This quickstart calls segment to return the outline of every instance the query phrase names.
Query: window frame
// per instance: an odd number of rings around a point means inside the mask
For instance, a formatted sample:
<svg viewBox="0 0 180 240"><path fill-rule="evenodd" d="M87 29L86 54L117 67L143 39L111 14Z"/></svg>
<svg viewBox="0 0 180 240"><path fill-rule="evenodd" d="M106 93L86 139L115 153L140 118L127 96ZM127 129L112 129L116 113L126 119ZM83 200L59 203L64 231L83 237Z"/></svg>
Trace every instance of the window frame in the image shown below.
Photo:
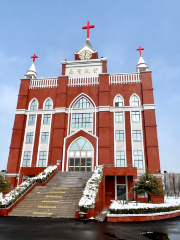
<svg viewBox="0 0 180 240"><path fill-rule="evenodd" d="M126 162L125 155L125 151L116 151L116 161L115 160L116 167L126 167ZM120 153L119 156L120 157L118 160L117 157L117 153ZM120 165L116 163L118 162L117 161L120 161ZM121 160L121 156L125 157L122 159ZM121 163L121 161L124 161L124 164ZM124 154L121 155L122 152Z"/></svg>
<svg viewBox="0 0 180 240"><path fill-rule="evenodd" d="M79 98L78 99L73 105L72 108L75 109L92 109L93 107L92 103L85 97L83 96ZM87 106L88 105L90 106Z"/></svg>
<svg viewBox="0 0 180 240"><path fill-rule="evenodd" d="M71 122L71 128L86 128L93 127L93 113L72 113ZM86 120L89 119L88 121Z"/></svg>
<svg viewBox="0 0 180 240"><path fill-rule="evenodd" d="M140 115L140 111L132 111L131 114L132 122L140 122L141 118ZM133 120L133 115L135 112L135 116L137 119L137 115L139 116L139 120ZM137 114L137 113L138 113L139 114Z"/></svg>
<svg viewBox="0 0 180 240"><path fill-rule="evenodd" d="M39 156L38 163L38 167L46 167L47 165L47 158L48 154L47 151L39 151ZM45 161L45 165L41 164L43 165L40 165L40 161ZM41 156L44 157L44 153L46 153L46 157L45 155L46 158L40 159ZM43 153L43 155L40 154Z"/></svg>
<svg viewBox="0 0 180 240"><path fill-rule="evenodd" d="M25 143L33 143L34 133L35 132L29 132L27 133L26 134L26 138ZM27 141L27 139L30 140L32 141ZM28 136L29 135L31 136Z"/></svg>
<svg viewBox="0 0 180 240"><path fill-rule="evenodd" d="M124 119L124 114L121 110L121 112L115 112L115 122L118 123L123 123ZM117 118L119 117L121 119L122 116L122 121L117 121ZM116 115L120 114L120 116L118 116Z"/></svg>
<svg viewBox="0 0 180 240"><path fill-rule="evenodd" d="M116 137L115 137L116 141L121 141L122 142L124 141L124 130L117 130L115 132ZM121 134L123 136L121 140ZM118 135L119 135L119 136ZM117 137L118 136L118 137ZM119 138L119 139L118 138Z"/></svg>
<svg viewBox="0 0 180 240"><path fill-rule="evenodd" d="M32 99L29 106L29 110L33 111L38 110L38 102L36 98ZM36 102L36 106L35 104L36 108L34 110L34 106L32 107L33 102ZM33 108L33 109L32 110L32 108Z"/></svg>
<svg viewBox="0 0 180 240"><path fill-rule="evenodd" d="M141 130L132 130L132 139L133 139L133 141L142 141ZM138 139L138 137L137 137L139 135L140 136L140 139ZM134 138L134 136L137 136ZM139 133L138 133L139 132ZM136 138L136 139L135 138Z"/></svg>
<svg viewBox="0 0 180 240"><path fill-rule="evenodd" d="M117 95L116 97L115 95L114 103L114 107L123 107L124 105L124 101L121 95ZM121 101L118 101L117 103L117 99L121 99Z"/></svg>
<svg viewBox="0 0 180 240"><path fill-rule="evenodd" d="M49 132L42 132L41 135L41 143L48 143L49 140ZM43 134L46 134L44 135L48 134L48 136L43 137L46 138L44 139L48 141L43 141L42 142Z"/></svg>
<svg viewBox="0 0 180 240"><path fill-rule="evenodd" d="M43 124L47 125L51 123L51 114L44 114L43 117ZM44 120L46 117L44 116L50 116L46 119L49 119L49 122L44 122Z"/></svg>
<svg viewBox="0 0 180 240"><path fill-rule="evenodd" d="M31 151L24 151L22 165L22 167L29 167L31 166L31 155ZM27 159L25 159L25 155L26 153L30 153L30 154L27 154L26 157L30 157ZM26 165L24 165L24 161L26 161ZM29 161L29 164L27 164L27 161ZM30 166L28 166L28 165L29 165Z"/></svg>
<svg viewBox="0 0 180 240"><path fill-rule="evenodd" d="M52 110L53 108L53 102L51 98L49 98L45 100L44 106L44 110ZM47 105L46 107L47 101L48 103L50 100L51 105L50 105ZM49 106L50 106L52 107L49 108ZM48 106L48 108L47 107Z"/></svg>
<svg viewBox="0 0 180 240"><path fill-rule="evenodd" d="M144 167L143 155L143 151L141 150L137 150L133 151L133 157L134 163L134 167L136 167L140 169L143 169ZM136 151L137 153L137 154L141 153L141 155L135 155ZM140 161L142 163L142 167L139 167L140 165ZM137 163L138 167L136 166L136 161L138 164ZM135 161L136 156L137 158L139 159L136 159ZM138 158L143 158L141 159Z"/></svg>
<svg viewBox="0 0 180 240"><path fill-rule="evenodd" d="M35 125L36 121L36 115L29 115L28 120L28 124L26 125ZM32 117L34 117L34 123L30 123L30 117L34 116ZM31 122L32 122L32 121L31 120Z"/></svg>

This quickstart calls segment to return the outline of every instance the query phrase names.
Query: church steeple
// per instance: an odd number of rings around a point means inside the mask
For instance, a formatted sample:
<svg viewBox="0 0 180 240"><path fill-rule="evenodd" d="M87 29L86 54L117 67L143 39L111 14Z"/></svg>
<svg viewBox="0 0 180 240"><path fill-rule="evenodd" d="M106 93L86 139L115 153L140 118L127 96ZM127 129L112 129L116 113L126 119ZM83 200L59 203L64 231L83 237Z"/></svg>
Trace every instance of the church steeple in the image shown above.
<svg viewBox="0 0 180 240"><path fill-rule="evenodd" d="M36 78L37 76L36 70L35 67L35 59L39 57L34 54L35 55L30 58L33 58L33 62L30 68L25 75L25 77L30 78Z"/></svg>
<svg viewBox="0 0 180 240"><path fill-rule="evenodd" d="M142 55L141 51L145 49L143 48L141 48L141 46L137 49L136 50L140 52L140 55L138 63L136 67L138 73L139 72L148 70L148 67L143 58Z"/></svg>

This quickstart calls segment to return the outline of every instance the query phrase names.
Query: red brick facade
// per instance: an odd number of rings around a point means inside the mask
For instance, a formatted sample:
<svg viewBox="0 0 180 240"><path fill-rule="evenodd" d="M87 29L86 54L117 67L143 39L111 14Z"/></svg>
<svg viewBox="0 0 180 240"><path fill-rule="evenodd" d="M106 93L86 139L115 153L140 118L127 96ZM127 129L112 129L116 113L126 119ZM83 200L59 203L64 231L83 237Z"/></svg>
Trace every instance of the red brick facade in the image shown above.
<svg viewBox="0 0 180 240"><path fill-rule="evenodd" d="M46 147L47 157L47 161L46 165L57 165L57 160L61 160L59 167L59 171L68 171L68 149L75 140L81 137L89 142L93 146L92 168L97 165L102 165L109 166L109 171L106 170L105 191L108 196L106 200L109 201L117 196L115 184L126 184L126 192L130 191L134 179L138 177L148 167L151 173L157 174L160 167L157 133L151 71L148 70L130 74L116 74L122 79L112 83L110 79L117 76L107 73L107 59L98 59L98 53L94 51L90 60L79 60L79 54L75 53L75 61L69 62L62 62L62 75L56 79L57 84L53 87L46 83L43 83L43 79L29 78L27 77L21 80L16 113L14 123L7 169L7 179L12 181L12 188L22 181L24 175L35 175L42 170L42 166L38 166L39 153ZM72 117L73 111L83 113L83 111L87 113L89 109L73 109L73 104L83 97L93 106L90 110L93 119L92 126L92 131L87 130L86 127L80 127L72 133ZM142 154L143 167L140 169L134 167L135 163L134 151L140 151ZM116 152L124 152L124 167L117 166L116 156ZM94 76L90 73L84 74L80 80L73 80L78 77L70 76L71 69L73 73L80 70L81 71L93 72ZM41 144L40 136L43 130L49 132L49 136L48 145ZM31 151L31 160L28 166L23 167L24 151ZM49 130L43 125L43 120L44 114L49 114L51 118ZM34 132L32 144L27 145L25 141L27 132L30 131ZM52 100L53 106L51 110L43 110L45 100L49 98ZM35 115L36 117L34 128L28 126L28 119L29 115ZM116 141L116 130L122 130L125 138L120 142ZM123 106L115 107L115 99L118 94L123 98ZM133 123L132 112L140 112L140 117L139 123ZM141 140L134 142L133 135L133 130L138 130L141 134ZM115 112L122 112L123 118L122 123L116 123ZM38 103L37 110L30 110L29 106L34 98ZM131 106L131 100L134 93L139 102L139 106ZM39 81L42 86L29 87ZM93 77L98 79L95 85L91 82ZM86 80L82 80L83 76Z"/></svg>

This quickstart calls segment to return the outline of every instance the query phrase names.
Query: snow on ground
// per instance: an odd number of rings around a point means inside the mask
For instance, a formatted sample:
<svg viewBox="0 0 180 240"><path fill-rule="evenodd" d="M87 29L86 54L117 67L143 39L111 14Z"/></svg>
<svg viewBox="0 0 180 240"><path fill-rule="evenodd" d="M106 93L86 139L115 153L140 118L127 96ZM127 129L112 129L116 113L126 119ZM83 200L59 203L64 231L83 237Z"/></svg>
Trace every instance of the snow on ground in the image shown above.
<svg viewBox="0 0 180 240"><path fill-rule="evenodd" d="M152 208L164 207L179 206L180 204L180 203L167 203L169 202L159 204L147 203L140 203L136 204L136 202L130 202L127 204L123 204L123 202L121 201L116 201L114 200L110 206L109 209L116 209L114 210L121 209L134 209L147 208L145 209Z"/></svg>
<svg viewBox="0 0 180 240"><path fill-rule="evenodd" d="M171 196L167 197L165 195L164 199L165 203L178 203L180 206L180 196L179 198L169 197Z"/></svg>

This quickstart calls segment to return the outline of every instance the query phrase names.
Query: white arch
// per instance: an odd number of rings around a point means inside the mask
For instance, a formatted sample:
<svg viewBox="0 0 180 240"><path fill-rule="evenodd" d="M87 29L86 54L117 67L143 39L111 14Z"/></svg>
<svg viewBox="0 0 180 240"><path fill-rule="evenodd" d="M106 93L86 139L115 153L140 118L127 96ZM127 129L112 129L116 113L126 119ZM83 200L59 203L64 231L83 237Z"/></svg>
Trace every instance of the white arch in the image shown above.
<svg viewBox="0 0 180 240"><path fill-rule="evenodd" d="M124 107L124 97L123 99L122 95L118 94L114 97L113 104L114 108L115 106L115 102L117 97L120 97L122 99L123 105Z"/></svg>
<svg viewBox="0 0 180 240"><path fill-rule="evenodd" d="M43 104L43 109L45 109L45 105L47 100L51 100L52 104L52 110L53 108L53 102L51 98L49 97L47 98L46 98Z"/></svg>
<svg viewBox="0 0 180 240"><path fill-rule="evenodd" d="M135 93L133 93L130 98L129 101L129 106L131 106L131 100L133 96L136 96L138 98L139 104L138 106L142 106L141 105L140 97Z"/></svg>
<svg viewBox="0 0 180 240"><path fill-rule="evenodd" d="M97 107L96 106L94 102L89 96L84 93L79 94L77 97L75 97L69 106L69 108L73 108L73 107L76 103L79 99L80 100L81 97L83 97L87 99L89 101L90 101L93 106L93 107Z"/></svg>
<svg viewBox="0 0 180 240"><path fill-rule="evenodd" d="M68 164L69 152L70 148L72 145L73 144L79 139L81 138L88 142L91 146L92 148L93 153L92 156L92 164L91 171L94 167L94 148L90 141L82 136L81 136L77 138L69 145L69 146L67 150L67 154L66 165L66 173L68 171L69 163Z"/></svg>
<svg viewBox="0 0 180 240"><path fill-rule="evenodd" d="M38 100L35 98L33 98L29 103L28 109L30 110L31 105L34 100L36 100L37 102L37 109L39 109L39 104Z"/></svg>

